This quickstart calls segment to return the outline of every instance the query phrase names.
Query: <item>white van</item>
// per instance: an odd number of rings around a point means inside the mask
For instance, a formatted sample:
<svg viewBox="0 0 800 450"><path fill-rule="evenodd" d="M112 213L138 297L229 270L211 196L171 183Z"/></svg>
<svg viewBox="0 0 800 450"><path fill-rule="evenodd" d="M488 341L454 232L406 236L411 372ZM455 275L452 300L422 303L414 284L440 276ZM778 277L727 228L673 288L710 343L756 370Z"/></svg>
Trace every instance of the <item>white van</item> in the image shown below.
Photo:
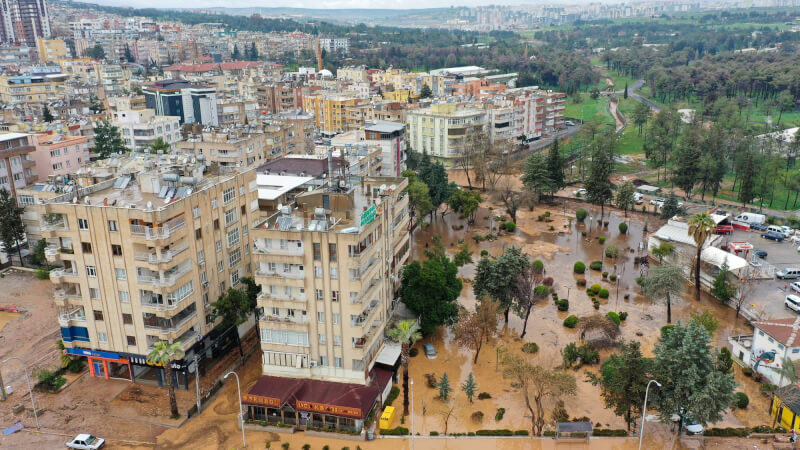
<svg viewBox="0 0 800 450"><path fill-rule="evenodd" d="M800 297L794 294L790 294L785 297L784 305L788 308L796 312L796 313L800 313Z"/></svg>
<svg viewBox="0 0 800 450"><path fill-rule="evenodd" d="M781 236L785 236L784 231L781 226L771 225L767 227L767 231L769 232L770 231L780 234Z"/></svg>
<svg viewBox="0 0 800 450"><path fill-rule="evenodd" d="M636 192L633 195L634 200L636 204L642 204L644 201L644 197L642 193Z"/></svg>
<svg viewBox="0 0 800 450"><path fill-rule="evenodd" d="M800 278L800 268L786 268L775 272L776 278L781 279L795 279Z"/></svg>
<svg viewBox="0 0 800 450"><path fill-rule="evenodd" d="M753 223L757 223L762 224L766 222L766 216L762 214L750 213L742 213L734 218L734 220L742 222L749 224Z"/></svg>

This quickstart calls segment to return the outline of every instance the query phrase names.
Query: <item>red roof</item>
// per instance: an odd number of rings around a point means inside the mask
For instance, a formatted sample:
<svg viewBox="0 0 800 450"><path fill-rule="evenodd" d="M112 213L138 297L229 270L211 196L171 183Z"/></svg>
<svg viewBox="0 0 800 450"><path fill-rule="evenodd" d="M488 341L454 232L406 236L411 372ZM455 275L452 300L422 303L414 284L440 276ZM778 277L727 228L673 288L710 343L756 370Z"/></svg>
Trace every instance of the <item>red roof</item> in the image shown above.
<svg viewBox="0 0 800 450"><path fill-rule="evenodd" d="M279 407L287 403L297 410L315 412L364 419L369 412L379 395L390 381L392 376L390 371L375 367L371 373L371 381L369 385L331 382L318 380L288 378L263 375L247 394L242 395L242 403L255 405Z"/></svg>
<svg viewBox="0 0 800 450"><path fill-rule="evenodd" d="M250 67L260 67L264 65L264 62L258 61L232 61L234 62L212 63L188 64L178 64L166 67L164 71L177 71L189 73L206 72L216 70L241 70Z"/></svg>
<svg viewBox="0 0 800 450"><path fill-rule="evenodd" d="M769 335L777 341L787 347L796 347L798 342L798 332L800 332L800 316L794 318L774 319L756 322L754 326Z"/></svg>

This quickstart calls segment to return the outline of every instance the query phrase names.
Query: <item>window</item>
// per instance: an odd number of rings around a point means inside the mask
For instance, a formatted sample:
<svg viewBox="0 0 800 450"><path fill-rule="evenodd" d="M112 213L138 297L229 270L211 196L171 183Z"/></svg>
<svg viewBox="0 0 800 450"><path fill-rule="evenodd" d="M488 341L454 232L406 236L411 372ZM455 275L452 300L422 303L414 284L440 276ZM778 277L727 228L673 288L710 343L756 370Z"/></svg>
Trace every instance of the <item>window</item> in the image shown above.
<svg viewBox="0 0 800 450"><path fill-rule="evenodd" d="M325 345L326 343L326 335L324 334L319 334L318 337L318 343L321 345Z"/></svg>
<svg viewBox="0 0 800 450"><path fill-rule="evenodd" d="M115 270L116 278L119 280L126 280L126 270L123 268L115 268Z"/></svg>
<svg viewBox="0 0 800 450"><path fill-rule="evenodd" d="M239 229L238 228L234 228L229 232L227 234L227 238L228 246L229 248L239 243L240 241Z"/></svg>
<svg viewBox="0 0 800 450"><path fill-rule="evenodd" d="M219 221L218 219L214 219L213 222L214 230L219 230L220 228Z"/></svg>
<svg viewBox="0 0 800 450"><path fill-rule="evenodd" d="M323 296L323 291L320 289L316 289L315 292L315 296L316 300L320 301L324 299Z"/></svg>
<svg viewBox="0 0 800 450"><path fill-rule="evenodd" d="M800 353L800 348L793 348L792 351L792 353Z"/></svg>
<svg viewBox="0 0 800 450"><path fill-rule="evenodd" d="M118 293L120 301L121 302L127 303L130 302L130 298L129 293L128 291L118 291Z"/></svg>
<svg viewBox="0 0 800 450"><path fill-rule="evenodd" d="M223 281L224 282L220 282L219 288L220 292L224 292L225 290L225 282Z"/></svg>
<svg viewBox="0 0 800 450"><path fill-rule="evenodd" d="M242 234L243 236L247 236L248 234L248 230L247 226L242 226Z"/></svg>
<svg viewBox="0 0 800 450"><path fill-rule="evenodd" d="M80 231L81 230L88 230L89 228L87 219L78 218L78 223Z"/></svg>
<svg viewBox="0 0 800 450"><path fill-rule="evenodd" d="M29 195L20 195L18 196L19 204L23 206L27 206L34 205L35 203L34 197Z"/></svg>
<svg viewBox="0 0 800 450"><path fill-rule="evenodd" d="M124 313L122 314L123 324L125 324L129 325L133 324L132 317L132 316L133 315Z"/></svg>
<svg viewBox="0 0 800 450"><path fill-rule="evenodd" d="M201 283L205 284L206 282L207 284L207 276L205 271L203 272L202 272L200 276L201 280Z"/></svg>
<svg viewBox="0 0 800 450"><path fill-rule="evenodd" d="M200 239L202 238L202 232L200 228L199 228L195 230L195 238L199 240Z"/></svg>
<svg viewBox="0 0 800 450"><path fill-rule="evenodd" d="M261 329L261 341L265 343L270 343L294 346L298 346L309 347L309 341L308 334L304 332L299 332L279 330Z"/></svg>
<svg viewBox="0 0 800 450"><path fill-rule="evenodd" d="M136 344L136 338L133 336L126 336L127 345L130 346L135 346Z"/></svg>
<svg viewBox="0 0 800 450"><path fill-rule="evenodd" d="M99 299L100 297L100 293L99 289L95 288L90 288L90 298L93 299Z"/></svg>
<svg viewBox="0 0 800 450"><path fill-rule="evenodd" d="M237 217L237 212L235 208L232 208L232 209L225 211L224 218L225 216L225 222L226 226L228 226L232 224L236 221Z"/></svg>
<svg viewBox="0 0 800 450"><path fill-rule="evenodd" d="M331 294L331 300L334 302L338 302L339 300L339 291L332 291Z"/></svg>
<svg viewBox="0 0 800 450"><path fill-rule="evenodd" d="M320 261L321 259L321 244L319 243L313 243L313 255L314 261Z"/></svg>
<svg viewBox="0 0 800 450"><path fill-rule="evenodd" d="M218 261L218 265L217 267L219 272L220 272L224 269L224 265L223 261Z"/></svg>
<svg viewBox="0 0 800 450"><path fill-rule="evenodd" d="M167 297L168 302L172 304L176 303L184 299L193 292L193 283L194 282L190 281L180 287L176 290L168 294Z"/></svg>
<svg viewBox="0 0 800 450"><path fill-rule="evenodd" d="M111 247L113 256L122 256L122 249L120 245L112 244Z"/></svg>
<svg viewBox="0 0 800 450"><path fill-rule="evenodd" d="M328 365L328 361L327 356L320 356L320 366L326 366Z"/></svg>
<svg viewBox="0 0 800 450"><path fill-rule="evenodd" d="M102 343L107 343L108 341L107 334L102 332L98 332L98 341Z"/></svg>
<svg viewBox="0 0 800 450"><path fill-rule="evenodd" d="M204 256L204 252L203 250L199 250L198 253L198 264L202 266L204 265L205 261Z"/></svg>
<svg viewBox="0 0 800 450"><path fill-rule="evenodd" d="M332 318L332 323L335 324L339 324L340 322L340 314L338 313L333 313Z"/></svg>
<svg viewBox="0 0 800 450"><path fill-rule="evenodd" d="M335 357L335 367L338 368L342 368L342 358L340 357Z"/></svg>
<svg viewBox="0 0 800 450"><path fill-rule="evenodd" d="M94 310L93 312L95 321L103 321L103 312L98 310Z"/></svg>
<svg viewBox="0 0 800 450"><path fill-rule="evenodd" d="M215 247L217 252L221 252L222 248L222 245L220 240L217 240L215 244Z"/></svg>
<svg viewBox="0 0 800 450"><path fill-rule="evenodd" d="M235 188L231 187L232 188L228 188L223 191L223 200L224 204L227 204L234 200L236 195Z"/></svg>
<svg viewBox="0 0 800 450"><path fill-rule="evenodd" d="M232 286L236 286L239 284L240 280L240 269L238 269L231 272L231 284Z"/></svg>
<svg viewBox="0 0 800 450"><path fill-rule="evenodd" d="M192 210L193 212L193 218L199 218L201 213L200 210L199 206L194 206Z"/></svg>
<svg viewBox="0 0 800 450"><path fill-rule="evenodd" d="M358 300L358 292L352 292L352 291L349 293L350 297L350 302L352 303L356 303Z"/></svg>
<svg viewBox="0 0 800 450"><path fill-rule="evenodd" d="M333 279L338 279L338 268L336 267L330 267L330 278Z"/></svg>
<svg viewBox="0 0 800 450"><path fill-rule="evenodd" d="M91 277L96 277L96 271L95 266L86 266L86 271L88 276Z"/></svg>
<svg viewBox="0 0 800 450"><path fill-rule="evenodd" d="M318 322L323 323L325 322L325 313L321 311L319 312L317 312L317 316Z"/></svg>
<svg viewBox="0 0 800 450"><path fill-rule="evenodd" d="M340 346L342 345L342 341L341 336L337 335L334 335L334 346Z"/></svg>
<svg viewBox="0 0 800 450"><path fill-rule="evenodd" d="M329 261L332 262L336 262L337 260L337 249L336 244L329 244Z"/></svg>
<svg viewBox="0 0 800 450"><path fill-rule="evenodd" d="M763 331L759 331L759 334L760 336L764 336L765 334Z"/></svg>
<svg viewBox="0 0 800 450"><path fill-rule="evenodd" d="M216 198L212 198L211 203L212 209L216 209L218 206L218 202Z"/></svg>
<svg viewBox="0 0 800 450"><path fill-rule="evenodd" d="M318 278L322 278L322 268L319 266L314 266L315 277Z"/></svg>
<svg viewBox="0 0 800 450"><path fill-rule="evenodd" d="M229 265L231 268L240 263L241 261L241 250L238 248L234 249L229 255Z"/></svg>
<svg viewBox="0 0 800 450"><path fill-rule="evenodd" d="M768 339L770 343L774 343L775 342L773 338L771 337L768 338Z"/></svg>

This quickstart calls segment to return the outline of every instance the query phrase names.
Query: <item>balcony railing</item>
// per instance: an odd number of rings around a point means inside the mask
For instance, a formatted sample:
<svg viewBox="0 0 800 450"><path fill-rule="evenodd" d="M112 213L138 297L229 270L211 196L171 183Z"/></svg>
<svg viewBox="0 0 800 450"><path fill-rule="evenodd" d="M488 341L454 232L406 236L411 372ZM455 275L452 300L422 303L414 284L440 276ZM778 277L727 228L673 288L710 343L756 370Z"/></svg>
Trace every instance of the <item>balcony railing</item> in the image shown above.
<svg viewBox="0 0 800 450"><path fill-rule="evenodd" d="M164 287L174 285L179 278L192 270L191 259L175 267L174 269L160 277L158 274L151 275L145 274L137 274L137 280L141 283Z"/></svg>
<svg viewBox="0 0 800 450"><path fill-rule="evenodd" d="M304 247L290 246L286 248L270 248L259 246L258 241L256 242L253 253L261 254L274 255L296 256L300 256L304 255Z"/></svg>
<svg viewBox="0 0 800 450"><path fill-rule="evenodd" d="M175 332L179 330L189 321L197 315L196 311L192 311L191 313L182 318L177 322L170 326L167 326L160 324L156 321L152 321L145 319L144 324L145 329L152 329L162 333L166 333Z"/></svg>
<svg viewBox="0 0 800 450"><path fill-rule="evenodd" d="M62 218L62 219L52 222L53 223L44 222L41 227L41 231L68 231L69 229L66 220Z"/></svg>
<svg viewBox="0 0 800 450"><path fill-rule="evenodd" d="M59 246L55 245L48 245L45 249L45 255L48 256L54 256L58 254L59 252Z"/></svg>
<svg viewBox="0 0 800 450"><path fill-rule="evenodd" d="M307 300L305 294L299 295L272 294L265 292L263 292L258 295L258 299L263 300L281 301L296 302L306 302Z"/></svg>
<svg viewBox="0 0 800 450"><path fill-rule="evenodd" d="M146 261L154 264L159 263L167 263L172 261L174 257L188 249L189 245L187 241L180 244L165 251L161 252L160 257L157 253L143 252L136 252L134 255L134 259L140 261Z"/></svg>
<svg viewBox="0 0 800 450"><path fill-rule="evenodd" d="M77 277L78 275L77 271L75 270L69 270L61 268L57 268L50 271L50 277L52 278L69 277Z"/></svg>
<svg viewBox="0 0 800 450"><path fill-rule="evenodd" d="M171 220L160 227L149 227L138 225L131 225L131 235L139 237L143 236L148 240L162 239L168 238L172 232L179 230L185 226L185 221L183 217Z"/></svg>
<svg viewBox="0 0 800 450"><path fill-rule="evenodd" d="M81 296L80 290L77 286L72 288L62 289L56 289L54 292L54 297L61 299L70 298L80 298Z"/></svg>
<svg viewBox="0 0 800 450"><path fill-rule="evenodd" d="M304 324L308 323L308 316L278 316L266 315L261 318L262 321L282 323Z"/></svg>
<svg viewBox="0 0 800 450"><path fill-rule="evenodd" d="M257 276L268 277L272 277L294 279L304 279L305 275L304 271L296 271L284 272L276 270L269 270L261 269L255 272Z"/></svg>
<svg viewBox="0 0 800 450"><path fill-rule="evenodd" d="M58 316L58 320L62 322L75 321L79 321L86 322L85 310L81 307L79 307L72 310L65 311L61 311Z"/></svg>

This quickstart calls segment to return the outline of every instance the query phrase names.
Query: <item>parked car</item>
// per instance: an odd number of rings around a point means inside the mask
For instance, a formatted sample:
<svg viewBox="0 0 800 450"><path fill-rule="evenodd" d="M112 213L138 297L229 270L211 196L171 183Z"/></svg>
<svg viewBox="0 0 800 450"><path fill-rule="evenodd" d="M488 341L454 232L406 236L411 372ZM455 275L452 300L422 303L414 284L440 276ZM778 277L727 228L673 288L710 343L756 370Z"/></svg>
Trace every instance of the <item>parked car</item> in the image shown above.
<svg viewBox="0 0 800 450"><path fill-rule="evenodd" d="M686 417L684 421L684 426L686 430L690 433L695 434L702 434L704 430L702 425L690 417Z"/></svg>
<svg viewBox="0 0 800 450"><path fill-rule="evenodd" d="M751 223L750 226L751 229L759 231L766 231L767 229L767 225L760 223Z"/></svg>
<svg viewBox="0 0 800 450"><path fill-rule="evenodd" d="M789 286L792 290L798 293L800 293L800 282L792 282Z"/></svg>
<svg viewBox="0 0 800 450"><path fill-rule="evenodd" d="M87 450L95 450L100 448L104 446L105 441L101 438L99 438L90 434L80 434L71 441L65 444L67 447L72 449Z"/></svg>
<svg viewBox="0 0 800 450"><path fill-rule="evenodd" d="M785 298L784 305L789 309L797 313L800 313L800 297L796 295L792 294L788 294Z"/></svg>
<svg viewBox="0 0 800 450"><path fill-rule="evenodd" d="M792 243L800 243L800 235L793 235L795 236L791 236L790 241Z"/></svg>
<svg viewBox="0 0 800 450"><path fill-rule="evenodd" d="M725 234L729 235L733 233L734 229L732 225L726 224L719 224L721 225L717 225L714 231L714 234Z"/></svg>
<svg viewBox="0 0 800 450"><path fill-rule="evenodd" d="M776 278L781 279L795 279L800 278L800 268L786 268L775 272Z"/></svg>
<svg viewBox="0 0 800 450"><path fill-rule="evenodd" d="M642 204L644 201L644 197L642 193L636 192L633 196L636 204Z"/></svg>
<svg viewBox="0 0 800 450"><path fill-rule="evenodd" d="M777 232L773 231L768 231L768 232L761 234L761 237L765 239L773 240L778 242L782 242L784 240L784 236L781 234Z"/></svg>
<svg viewBox="0 0 800 450"><path fill-rule="evenodd" d="M579 189L573 191L573 195L578 196L582 196L586 195L588 191L587 190L583 188L579 188Z"/></svg>
<svg viewBox="0 0 800 450"><path fill-rule="evenodd" d="M567 121L563 122L566 124L564 125L571 126L575 126L575 123L572 121L567 120Z"/></svg>
<svg viewBox="0 0 800 450"><path fill-rule="evenodd" d="M757 249L753 251L753 254L759 258L764 259L768 256L768 252L763 250Z"/></svg>
<svg viewBox="0 0 800 450"><path fill-rule="evenodd" d="M651 199L649 203L652 205L656 205L660 208L663 207L664 203L665 203L665 199L661 198L654 198L656 199Z"/></svg>
<svg viewBox="0 0 800 450"><path fill-rule="evenodd" d="M433 344L429 343L425 343L423 347L425 352L426 357L429 359L436 359L438 355Z"/></svg>
<svg viewBox="0 0 800 450"><path fill-rule="evenodd" d="M781 232L787 239L795 234L795 230L790 227L786 226L781 226Z"/></svg>

